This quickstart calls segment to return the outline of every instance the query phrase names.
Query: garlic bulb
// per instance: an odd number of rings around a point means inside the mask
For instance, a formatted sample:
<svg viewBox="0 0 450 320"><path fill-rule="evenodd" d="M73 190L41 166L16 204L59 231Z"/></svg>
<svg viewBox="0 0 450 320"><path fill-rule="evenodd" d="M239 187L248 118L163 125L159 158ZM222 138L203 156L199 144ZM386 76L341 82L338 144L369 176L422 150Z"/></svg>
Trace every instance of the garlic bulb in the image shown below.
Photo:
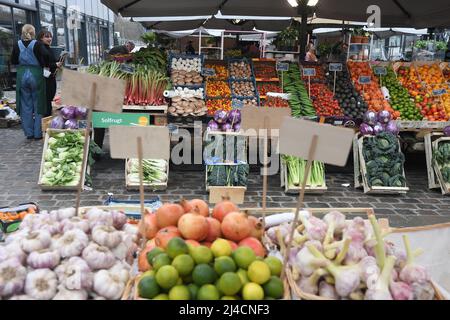
<svg viewBox="0 0 450 320"><path fill-rule="evenodd" d="M22 239L21 244L22 249L27 253L30 253L34 251L38 251L49 247L51 243L51 236L49 232L44 230L37 230L29 233L26 237Z"/></svg>
<svg viewBox="0 0 450 320"><path fill-rule="evenodd" d="M61 223L63 232L64 232L75 229L79 229L86 233L88 233L90 228L89 225L89 221L85 219L83 219L79 217L71 217L73 218L63 220Z"/></svg>
<svg viewBox="0 0 450 320"><path fill-rule="evenodd" d="M53 236L61 232L61 224L57 221L52 221L42 224L39 230L44 230L49 232L51 236Z"/></svg>
<svg viewBox="0 0 450 320"><path fill-rule="evenodd" d="M122 262L117 262L113 267L109 269L110 274L111 274L119 278L123 283L127 283L130 277L130 271L131 267L127 264Z"/></svg>
<svg viewBox="0 0 450 320"><path fill-rule="evenodd" d="M57 277L55 273L49 269L38 269L28 273L25 283L25 293L31 297L38 300L50 300L56 295L57 287Z"/></svg>
<svg viewBox="0 0 450 320"><path fill-rule="evenodd" d="M74 229L66 232L60 239L58 239L55 245L59 252L62 258L67 258L75 256L79 256L89 243L89 239L87 235L82 231L78 229Z"/></svg>
<svg viewBox="0 0 450 320"><path fill-rule="evenodd" d="M65 286L59 286L58 288L58 292L53 298L53 300L81 300L83 301L88 299L88 293L84 290L69 290L64 287Z"/></svg>
<svg viewBox="0 0 450 320"><path fill-rule="evenodd" d="M37 230L39 230L42 225L46 223L51 222L52 220L49 214L45 213L42 213L38 214L32 214L26 215L20 225L19 229L21 230L28 229L32 231Z"/></svg>
<svg viewBox="0 0 450 320"><path fill-rule="evenodd" d="M29 234L32 230L31 228L22 228L24 229L20 229L12 234L9 235L5 240L5 244L17 243L19 242ZM26 217L30 216L32 215L29 215Z"/></svg>
<svg viewBox="0 0 450 320"><path fill-rule="evenodd" d="M111 215L113 219L113 225L117 230L121 230L127 222L128 219L124 212L118 211L111 211Z"/></svg>
<svg viewBox="0 0 450 320"><path fill-rule="evenodd" d="M83 250L82 256L92 270L107 269L111 268L115 262L115 258L112 252L106 247L100 246L94 243L93 242Z"/></svg>
<svg viewBox="0 0 450 320"><path fill-rule="evenodd" d="M23 251L19 241L18 241L7 244L6 246L1 246L0 248L0 252L4 252L0 254L0 256L4 255L3 256L3 261L1 257L0 257L0 262L2 262L12 258L16 258L21 264L24 264L26 260L27 256L25 252Z"/></svg>
<svg viewBox="0 0 450 320"><path fill-rule="evenodd" d="M26 268L22 266L18 260L13 258L0 263L0 297L6 297L18 294L23 290L25 280L27 272Z"/></svg>
<svg viewBox="0 0 450 320"><path fill-rule="evenodd" d="M15 300L19 301L21 300L23 301L36 300L32 298L27 295L16 295L18 296L14 296L8 300Z"/></svg>
<svg viewBox="0 0 450 320"><path fill-rule="evenodd" d="M95 208L93 208L86 213L86 216L89 221L91 230L92 230L97 226L113 226L113 219L112 215L108 212Z"/></svg>
<svg viewBox="0 0 450 320"><path fill-rule="evenodd" d="M80 290L84 289L89 290L92 288L93 278L93 274L87 263L82 259L78 257L72 257L68 262L65 271L65 277L64 281L62 281L67 289L72 290Z"/></svg>
<svg viewBox="0 0 450 320"><path fill-rule="evenodd" d="M126 261L132 264L134 254L137 250L138 249L137 245L133 240L133 236L128 235L124 232L120 232L122 241L115 247L112 251L114 255L117 259L122 261Z"/></svg>
<svg viewBox="0 0 450 320"><path fill-rule="evenodd" d="M59 252L55 250L43 249L43 250L32 252L28 257L27 262L28 266L34 269L53 269L58 266L60 261L60 257Z"/></svg>
<svg viewBox="0 0 450 320"><path fill-rule="evenodd" d="M99 245L107 247L111 249L116 247L121 241L122 239L121 235L114 227L108 226L96 226L92 231L92 239Z"/></svg>
<svg viewBox="0 0 450 320"><path fill-rule="evenodd" d="M66 274L66 270L69 264L69 260L63 260L54 270L54 271L57 276L59 282L61 283L65 281L67 277Z"/></svg>
<svg viewBox="0 0 450 320"><path fill-rule="evenodd" d="M60 209L56 211L52 211L50 214L51 217L56 221L62 221L66 219L69 219L75 216L76 216L76 212L75 208L68 208L64 209Z"/></svg>
<svg viewBox="0 0 450 320"><path fill-rule="evenodd" d="M93 288L96 293L105 298L109 300L116 300L120 299L122 295L125 288L125 283L116 275L106 270L101 270L95 274L94 279L94 284Z"/></svg>
<svg viewBox="0 0 450 320"><path fill-rule="evenodd" d="M129 224L125 224L124 228L123 226L123 231L127 234L132 236L132 238L133 242L137 242L138 238L138 233L139 231L137 226L135 225Z"/></svg>

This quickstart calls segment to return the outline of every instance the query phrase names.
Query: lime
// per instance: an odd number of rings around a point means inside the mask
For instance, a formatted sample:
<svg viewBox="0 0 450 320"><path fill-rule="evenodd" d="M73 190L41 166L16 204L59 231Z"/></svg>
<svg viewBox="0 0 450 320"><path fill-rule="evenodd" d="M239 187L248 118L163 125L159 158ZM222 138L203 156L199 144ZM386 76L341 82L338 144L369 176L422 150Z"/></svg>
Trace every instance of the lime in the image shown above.
<svg viewBox="0 0 450 320"><path fill-rule="evenodd" d="M277 276L272 276L268 282L263 285L264 290L266 297L270 297L276 299L280 299L283 297L284 289L283 283L280 278L276 277Z"/></svg>
<svg viewBox="0 0 450 320"><path fill-rule="evenodd" d="M211 249L205 246L200 246L196 247L193 247L190 251L191 255L194 260L196 264L205 264L209 263L214 260L213 259L214 257L212 252Z"/></svg>
<svg viewBox="0 0 450 320"><path fill-rule="evenodd" d="M186 254L181 254L183 255L178 255L172 262L172 266L174 266L177 270L180 275L181 276L185 276L189 275L192 271L194 267L194 261L191 256L190 256Z"/></svg>
<svg viewBox="0 0 450 320"><path fill-rule="evenodd" d="M152 265L153 258L162 253L164 253L164 250L158 247L155 248L151 250L151 251L147 253L147 260L150 265Z"/></svg>
<svg viewBox="0 0 450 320"><path fill-rule="evenodd" d="M197 300L219 300L220 298L220 294L218 290L214 285L210 284L205 284L207 285L203 285L198 291L197 296Z"/></svg>
<svg viewBox="0 0 450 320"><path fill-rule="evenodd" d="M264 298L264 291L262 287L258 284L254 283L249 283L244 286L242 293L243 300L263 300Z"/></svg>
<svg viewBox="0 0 450 320"><path fill-rule="evenodd" d="M214 283L217 279L217 275L213 268L210 266L206 264L200 264L195 267L192 273L192 277L195 284L199 286L202 286L206 284L210 284Z"/></svg>
<svg viewBox="0 0 450 320"><path fill-rule="evenodd" d="M230 256L232 252L232 248L230 244L227 240L222 239L218 239L214 241L211 246L212 253L213 253L215 257L228 256Z"/></svg>
<svg viewBox="0 0 450 320"><path fill-rule="evenodd" d="M187 286L190 292L190 296L192 300L196 300L197 299L197 295L199 288L197 285L193 284L190 284Z"/></svg>
<svg viewBox="0 0 450 320"><path fill-rule="evenodd" d="M271 272L269 267L265 262L261 261L255 261L249 266L248 271L248 277L250 281L258 284L263 284L267 282L270 278L271 276Z"/></svg>
<svg viewBox="0 0 450 320"><path fill-rule="evenodd" d="M237 274L239 277L241 281L242 285L243 286L249 282L248 275L247 276L247 271L243 269L239 269L237 272Z"/></svg>
<svg viewBox="0 0 450 320"><path fill-rule="evenodd" d="M187 286L181 285L176 285L178 286L174 286L169 292L169 299L172 300L190 300L191 298L190 292Z"/></svg>
<svg viewBox="0 0 450 320"><path fill-rule="evenodd" d="M159 294L159 295L153 298L153 300L170 300L168 295L164 293L163 294Z"/></svg>
<svg viewBox="0 0 450 320"><path fill-rule="evenodd" d="M138 285L138 289L139 297L147 299L151 299L157 296L160 292L160 288L154 276L143 276L139 281Z"/></svg>
<svg viewBox="0 0 450 320"><path fill-rule="evenodd" d="M168 265L162 267L157 271L156 276L156 280L159 286L160 286L165 289L170 289L176 285L178 283L179 277L178 271L172 266Z"/></svg>
<svg viewBox="0 0 450 320"><path fill-rule="evenodd" d="M223 293L228 296L231 296L237 294L240 290L242 286L241 280L239 276L235 273L231 272L226 272L220 277L218 285L219 290Z"/></svg>
<svg viewBox="0 0 450 320"><path fill-rule="evenodd" d="M172 259L182 254L188 254L189 252L189 248L185 241L179 237L175 237L170 240L167 245L166 250L168 254Z"/></svg>
<svg viewBox="0 0 450 320"><path fill-rule="evenodd" d="M238 267L243 269L247 269L250 264L254 261L256 260L256 256L254 252L251 248L244 246L237 248L233 253L232 256Z"/></svg>
<svg viewBox="0 0 450 320"><path fill-rule="evenodd" d="M232 272L236 271L236 265L232 258L227 256L221 256L223 257L216 258L214 264L214 269L220 277L224 273L228 272Z"/></svg>
<svg viewBox="0 0 450 320"><path fill-rule="evenodd" d="M268 265L272 275L275 276L280 276L282 271L282 265L283 267L281 260L273 256L269 256L263 261Z"/></svg>
<svg viewBox="0 0 450 320"><path fill-rule="evenodd" d="M166 266L171 264L171 260L167 253L161 253L153 258L152 263L153 269L156 271L158 271L161 267Z"/></svg>

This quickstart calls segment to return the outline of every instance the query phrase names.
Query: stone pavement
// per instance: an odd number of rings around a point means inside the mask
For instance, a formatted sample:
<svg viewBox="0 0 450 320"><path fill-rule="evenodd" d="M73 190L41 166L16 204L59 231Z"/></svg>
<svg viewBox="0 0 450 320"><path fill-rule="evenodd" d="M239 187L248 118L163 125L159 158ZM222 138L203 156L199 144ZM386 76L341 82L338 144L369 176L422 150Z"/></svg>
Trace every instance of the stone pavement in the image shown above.
<svg viewBox="0 0 450 320"><path fill-rule="evenodd" d="M306 195L306 206L312 208L373 207L378 216L389 218L392 226L398 227L424 225L446 222L450 222L450 197L441 196L440 190L428 190L425 159L421 154L407 155L406 173L410 192L405 195L365 195L361 190L353 189L353 168L351 163L344 169L331 168L327 172L327 184L330 190L322 195ZM41 191L37 183L39 174L43 143L42 141L26 141L20 127L10 129L0 129L1 142L0 147L0 206L11 206L31 201L37 202L42 209L53 209L75 205L75 192ZM106 199L109 192L114 193L115 197L121 200L139 200L138 192L130 192L125 189L124 172L124 161L111 159L107 157L93 167L94 191L85 191L82 195L81 206L101 205ZM159 195L162 201L177 201L182 197L207 199L208 195L205 190L205 182L204 171L180 171L174 167L170 173L168 190L145 195ZM297 198L286 195L280 185L280 179L278 175L269 178L268 206L272 208L295 207ZM262 180L257 172L251 172L246 201L242 207L261 207ZM342 185L347 183L351 184L350 188Z"/></svg>

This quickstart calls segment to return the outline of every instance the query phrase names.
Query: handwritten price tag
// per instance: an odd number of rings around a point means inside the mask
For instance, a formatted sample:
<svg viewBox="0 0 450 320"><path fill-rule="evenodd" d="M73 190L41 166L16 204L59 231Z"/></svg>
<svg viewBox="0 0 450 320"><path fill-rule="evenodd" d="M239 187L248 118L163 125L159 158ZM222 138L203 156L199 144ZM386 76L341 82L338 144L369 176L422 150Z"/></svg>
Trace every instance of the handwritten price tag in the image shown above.
<svg viewBox="0 0 450 320"><path fill-rule="evenodd" d="M373 68L374 74L379 76L382 75L387 75L387 71L386 67L382 67L378 66Z"/></svg>
<svg viewBox="0 0 450 320"><path fill-rule="evenodd" d="M314 68L303 68L303 75L304 77L309 76L316 76L316 69Z"/></svg>
<svg viewBox="0 0 450 320"><path fill-rule="evenodd" d="M329 71L332 72L341 72L343 69L342 63L330 63L329 66Z"/></svg>
<svg viewBox="0 0 450 320"><path fill-rule="evenodd" d="M370 84L371 82L371 77L369 76L360 76L358 80L359 84Z"/></svg>
<svg viewBox="0 0 450 320"><path fill-rule="evenodd" d="M277 62L276 66L276 70L280 72L285 72L289 71L289 65L290 64L286 63Z"/></svg>

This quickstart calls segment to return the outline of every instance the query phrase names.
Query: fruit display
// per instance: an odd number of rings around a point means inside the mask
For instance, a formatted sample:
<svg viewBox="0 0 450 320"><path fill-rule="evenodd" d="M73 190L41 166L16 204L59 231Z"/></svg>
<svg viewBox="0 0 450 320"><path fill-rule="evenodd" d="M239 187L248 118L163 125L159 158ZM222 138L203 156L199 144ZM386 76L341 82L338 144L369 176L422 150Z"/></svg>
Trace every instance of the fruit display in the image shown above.
<svg viewBox="0 0 450 320"><path fill-rule="evenodd" d="M208 123L207 128L209 131L218 132L216 131L229 132L239 132L241 128L241 110L232 110L228 112L223 110L214 112L214 118Z"/></svg>
<svg viewBox="0 0 450 320"><path fill-rule="evenodd" d="M227 66L223 65L215 64L211 64L207 63L206 65L205 63L205 68L212 69L215 71L215 75L213 76L207 77L207 80L212 79L223 80L227 80L229 77L228 70Z"/></svg>
<svg viewBox="0 0 450 320"><path fill-rule="evenodd" d="M289 100L284 99L279 97L276 97L268 96L262 103L261 105L265 107L270 107L285 108L289 108Z"/></svg>
<svg viewBox="0 0 450 320"><path fill-rule="evenodd" d="M231 79L238 80L250 80L253 76L251 64L246 60L239 60L241 61L236 61L230 62L229 67L229 74Z"/></svg>
<svg viewBox="0 0 450 320"><path fill-rule="evenodd" d="M168 171L168 162L165 160L147 159L142 160L143 170L143 185L152 185L156 183L167 183L168 177L167 173ZM139 170L139 163L138 159L129 159L126 164L127 176L127 181L129 185L140 185Z"/></svg>
<svg viewBox="0 0 450 320"><path fill-rule="evenodd" d="M335 98L338 102L342 110L344 115L356 119L362 119L364 114L368 108L367 104L359 93L354 87L350 76L348 71L344 66L342 72L336 72L336 83ZM334 73L329 72L327 79L330 90L333 90L334 84Z"/></svg>
<svg viewBox="0 0 450 320"><path fill-rule="evenodd" d="M396 120L400 115L399 111L394 111L391 107L389 103L384 97L381 91L378 80L373 73L372 70L367 62L359 62L349 61L348 64L349 69L354 86L363 97L365 101L368 105L368 109L372 110L377 112L382 110L386 110L392 113ZM371 83L363 85L359 83L359 76L371 76Z"/></svg>
<svg viewBox="0 0 450 320"><path fill-rule="evenodd" d="M88 110L82 107L68 106L64 106L52 120L50 123L50 128L55 129L79 129L78 120L86 120Z"/></svg>
<svg viewBox="0 0 450 320"><path fill-rule="evenodd" d="M227 112L232 110L232 100L230 99L207 99L206 102L207 112L209 116L213 116L217 111L223 111Z"/></svg>
<svg viewBox="0 0 450 320"><path fill-rule="evenodd" d="M231 91L229 83L225 81L207 81L206 84L206 95L209 97L223 97L221 98L227 97L231 97Z"/></svg>
<svg viewBox="0 0 450 320"><path fill-rule="evenodd" d="M311 78L311 82L314 83L321 83L325 81L326 77L325 78L325 73L322 65L303 65L302 68L315 69L316 73L316 75L309 78ZM310 80L307 79L310 77L307 76L303 76L303 74L302 72L302 77L304 82L306 83Z"/></svg>
<svg viewBox="0 0 450 320"><path fill-rule="evenodd" d="M446 111L442 105L440 99L429 94L426 89L423 85L419 77L416 66L401 66L397 71L398 79L402 86L406 88L411 96L415 101L416 105L420 110L422 115L429 121L448 121L448 116L446 113Z"/></svg>
<svg viewBox="0 0 450 320"><path fill-rule="evenodd" d="M39 214L27 215L21 224L19 230L7 238L5 244L0 244L0 295L1 299L22 300L119 300L122 296L130 276L131 268L137 248L138 227L127 224L127 216L121 211L106 211L96 208L89 209L83 217L77 217L75 208L67 208L48 212L44 211Z"/></svg>
<svg viewBox="0 0 450 320"><path fill-rule="evenodd" d="M255 78L260 79L274 79L278 78L278 75L276 69L275 62L255 61L253 61L254 72L255 74Z"/></svg>
<svg viewBox="0 0 450 320"><path fill-rule="evenodd" d="M178 58L174 57L171 61L171 81L174 86L190 86L201 85L203 82L203 77L201 76L202 62L200 58Z"/></svg>
<svg viewBox="0 0 450 320"><path fill-rule="evenodd" d="M277 93L282 93L282 89L278 83L266 83L262 82L264 83L257 83L257 89L260 96L266 96L268 92Z"/></svg>
<svg viewBox="0 0 450 320"><path fill-rule="evenodd" d="M332 92L328 88L325 84L321 83L311 83L311 98L314 107L318 116L342 116L343 113L337 101L334 97Z"/></svg>
<svg viewBox="0 0 450 320"><path fill-rule="evenodd" d="M264 231L258 219L239 212L239 208L226 199L216 205L211 214L207 203L201 200L196 199L189 201L184 200L179 204L165 204L154 213L146 212L139 226L141 236L149 240L139 254L139 269L142 273L137 282L136 288L139 297L144 299L187 300L225 300L229 299L260 300L265 298L280 299L284 296L284 283L279 279L282 269L282 262L274 257L266 257L267 252L260 240Z"/></svg>
<svg viewBox="0 0 450 320"><path fill-rule="evenodd" d="M441 100L438 96L436 99L442 108L446 113L447 116L450 116L450 99L448 91L449 89L448 84L445 78L439 65L435 64L430 65L427 64L417 67L417 71L422 82L426 83L426 88L428 95L433 96L434 94L433 90L445 89L447 93L443 95Z"/></svg>
<svg viewBox="0 0 450 320"><path fill-rule="evenodd" d="M405 250L384 239L384 235L389 231L383 230L373 214L369 216L369 221L357 216L351 220L346 220L346 216L338 211L329 212L321 220L305 211L300 214L300 225L295 230L292 249L289 256L288 268L293 271L289 285L294 286L303 293L334 300L433 300L435 296L435 291L427 269L423 266L414 261L418 251L411 248L410 241L407 235L403 236ZM286 223L270 228L266 233L269 239L281 247L286 246L291 228L291 224Z"/></svg>
<svg viewBox="0 0 450 320"><path fill-rule="evenodd" d="M258 101L256 97L255 98L249 99L243 99L233 98L232 103L234 105L240 105L242 102L242 106L245 107L257 107L258 105Z"/></svg>
<svg viewBox="0 0 450 320"><path fill-rule="evenodd" d="M290 95L289 104L292 111L292 117L312 116L316 116L316 113L311 100L309 97L308 91L304 83L301 79L301 72L297 64L290 64L289 71L285 73L284 78L284 92Z"/></svg>
<svg viewBox="0 0 450 320"><path fill-rule="evenodd" d="M255 85L252 81L233 81L232 83L231 81L232 92L233 96L246 97L253 97L257 95Z"/></svg>
<svg viewBox="0 0 450 320"><path fill-rule="evenodd" d="M412 120L419 121L423 119L423 115L421 114L420 110L416 105L413 98L410 95L407 89L405 89L397 79L396 75L393 69L389 67L385 76L381 75L382 83L389 91L390 103L393 109L400 112L399 120Z"/></svg>

